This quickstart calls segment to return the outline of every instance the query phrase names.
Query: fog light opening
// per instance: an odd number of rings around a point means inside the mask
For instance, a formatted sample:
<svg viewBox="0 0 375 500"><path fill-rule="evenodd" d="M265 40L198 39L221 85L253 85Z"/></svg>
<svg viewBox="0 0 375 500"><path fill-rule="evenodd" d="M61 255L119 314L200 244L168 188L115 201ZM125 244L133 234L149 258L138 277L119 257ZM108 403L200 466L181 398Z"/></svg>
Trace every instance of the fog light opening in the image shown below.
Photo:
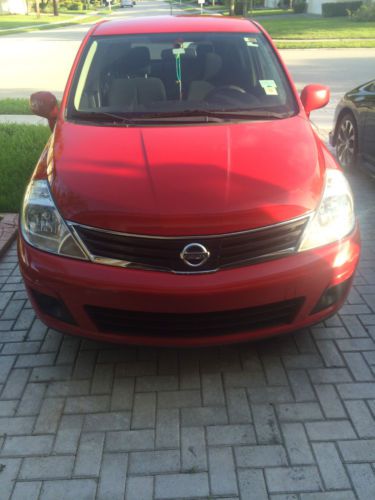
<svg viewBox="0 0 375 500"><path fill-rule="evenodd" d="M319 312L332 306L341 301L341 300L345 295L349 288L351 280L349 279L339 284L331 287L330 287L324 292L316 305L310 314L314 314Z"/></svg>
<svg viewBox="0 0 375 500"><path fill-rule="evenodd" d="M42 313L60 321L71 324L77 324L65 304L60 300L56 298L49 295L44 294L35 290L31 290L32 295Z"/></svg>

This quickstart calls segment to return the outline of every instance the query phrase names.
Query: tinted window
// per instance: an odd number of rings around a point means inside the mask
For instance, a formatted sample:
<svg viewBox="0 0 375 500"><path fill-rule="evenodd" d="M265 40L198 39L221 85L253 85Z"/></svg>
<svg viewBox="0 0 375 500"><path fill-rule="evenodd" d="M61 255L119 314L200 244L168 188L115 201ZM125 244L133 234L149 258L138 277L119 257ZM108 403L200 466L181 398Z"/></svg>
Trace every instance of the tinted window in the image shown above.
<svg viewBox="0 0 375 500"><path fill-rule="evenodd" d="M145 117L183 114L189 111L232 111L236 112L265 111L282 117L290 116L297 111L295 100L283 71L270 45L262 34L220 33L169 33L160 34L93 37L86 48L78 69L69 100L69 118L82 117L88 119L90 113L106 112L131 117Z"/></svg>

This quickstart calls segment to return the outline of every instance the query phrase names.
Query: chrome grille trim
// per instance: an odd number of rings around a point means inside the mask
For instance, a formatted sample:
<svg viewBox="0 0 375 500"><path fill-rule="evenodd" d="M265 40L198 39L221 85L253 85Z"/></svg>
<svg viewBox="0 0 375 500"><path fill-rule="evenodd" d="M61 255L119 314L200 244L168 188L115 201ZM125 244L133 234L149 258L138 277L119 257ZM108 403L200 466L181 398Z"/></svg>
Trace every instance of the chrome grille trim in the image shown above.
<svg viewBox="0 0 375 500"><path fill-rule="evenodd" d="M65 221L70 227L75 226L94 230L100 232L122 236L127 236L137 238L168 240L176 240L178 239L183 240L188 238L191 239L207 239L223 237L238 236L266 230L301 221L310 219L314 212L310 211L298 217L277 223L252 229L228 233L222 233L203 235L167 236L162 236L121 232L100 228L78 223L73 221Z"/></svg>
<svg viewBox="0 0 375 500"><path fill-rule="evenodd" d="M260 262L290 255L296 252L308 222L314 213L310 212L302 216L275 224L253 229L229 233L222 233L210 235L182 236L166 236L144 235L132 233L119 232L95 227L82 224L71 221L66 222L80 245L87 254L92 262L105 265L132 269L156 271L167 272L175 274L203 274L212 273L222 269L226 269L254 264ZM169 241L190 241L217 240L222 239L227 241L231 238L251 236L261 236L262 232L276 230L287 225L291 226L299 222L302 223L301 233L293 246L272 252L268 252L252 258L246 258L232 263L220 264L212 268L201 270L197 269L177 270L167 266L159 265L151 265L144 263L134 262L130 260L108 257L91 252L84 240L79 233L79 229L90 231L98 233L111 235L119 237L147 240L158 240L165 243Z"/></svg>

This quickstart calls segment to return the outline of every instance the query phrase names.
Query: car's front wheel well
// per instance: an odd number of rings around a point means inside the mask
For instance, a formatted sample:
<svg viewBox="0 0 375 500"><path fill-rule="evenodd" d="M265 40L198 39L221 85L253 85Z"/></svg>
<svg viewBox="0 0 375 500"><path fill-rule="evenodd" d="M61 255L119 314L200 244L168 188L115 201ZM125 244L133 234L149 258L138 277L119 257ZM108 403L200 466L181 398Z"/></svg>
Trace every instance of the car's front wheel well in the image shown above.
<svg viewBox="0 0 375 500"><path fill-rule="evenodd" d="M349 114L352 117L357 129L358 129L356 117L355 116L351 109L347 107L344 107L340 112L337 118L335 125L334 133L333 138L333 146L335 146L336 145L337 135L339 127L341 121L344 116Z"/></svg>

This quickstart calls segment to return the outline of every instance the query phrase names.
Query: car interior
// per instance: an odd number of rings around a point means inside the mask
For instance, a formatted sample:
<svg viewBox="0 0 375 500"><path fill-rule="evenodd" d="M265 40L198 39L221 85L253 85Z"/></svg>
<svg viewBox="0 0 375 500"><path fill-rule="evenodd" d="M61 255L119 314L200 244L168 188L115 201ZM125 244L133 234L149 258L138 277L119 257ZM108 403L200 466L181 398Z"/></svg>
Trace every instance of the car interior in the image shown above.
<svg viewBox="0 0 375 500"><path fill-rule="evenodd" d="M132 112L149 111L172 112L189 109L241 109L273 107L277 111L285 111L285 107L292 107L293 100L278 64L271 60L275 57L265 43L263 48L258 42L258 38L235 34L231 36L220 34L199 39L187 37L183 40L174 35L165 40L154 40L156 36L123 36L103 37L91 45L81 69L81 75L77 85L74 103L76 110L83 111L103 109L121 112Z"/></svg>

